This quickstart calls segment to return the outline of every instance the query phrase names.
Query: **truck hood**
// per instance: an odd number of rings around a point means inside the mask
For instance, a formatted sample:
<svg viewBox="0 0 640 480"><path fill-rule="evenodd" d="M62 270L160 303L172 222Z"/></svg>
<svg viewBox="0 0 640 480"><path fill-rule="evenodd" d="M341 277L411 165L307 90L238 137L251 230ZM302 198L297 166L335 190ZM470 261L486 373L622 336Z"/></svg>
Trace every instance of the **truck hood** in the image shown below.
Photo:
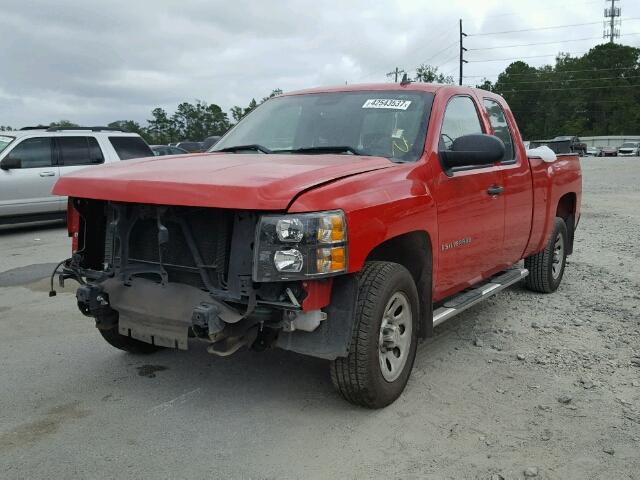
<svg viewBox="0 0 640 480"><path fill-rule="evenodd" d="M392 162L382 157L329 154L316 155L207 153L203 154L146 158L118 162L98 167L91 167L61 177L54 186L53 193L58 195L85 198L137 203L262 210L285 210L293 199L300 193L315 186L352 175L395 166Z"/></svg>

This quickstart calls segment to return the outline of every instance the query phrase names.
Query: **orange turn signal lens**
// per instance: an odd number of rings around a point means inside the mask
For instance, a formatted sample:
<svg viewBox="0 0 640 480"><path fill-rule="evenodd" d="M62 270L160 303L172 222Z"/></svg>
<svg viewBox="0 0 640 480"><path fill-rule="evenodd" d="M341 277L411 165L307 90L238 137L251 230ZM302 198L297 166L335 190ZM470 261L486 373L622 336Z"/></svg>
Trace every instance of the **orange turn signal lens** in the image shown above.
<svg viewBox="0 0 640 480"><path fill-rule="evenodd" d="M340 271L346 269L346 262L345 247L335 247L331 249L331 271Z"/></svg>
<svg viewBox="0 0 640 480"><path fill-rule="evenodd" d="M340 242L345 240L345 228L344 217L339 214L330 214L320 218L320 222L317 234L317 240L322 243L333 243Z"/></svg>
<svg viewBox="0 0 640 480"><path fill-rule="evenodd" d="M340 272L346 270L346 251L345 247L335 247L331 248L321 248L317 249L316 260L317 273L329 273Z"/></svg>

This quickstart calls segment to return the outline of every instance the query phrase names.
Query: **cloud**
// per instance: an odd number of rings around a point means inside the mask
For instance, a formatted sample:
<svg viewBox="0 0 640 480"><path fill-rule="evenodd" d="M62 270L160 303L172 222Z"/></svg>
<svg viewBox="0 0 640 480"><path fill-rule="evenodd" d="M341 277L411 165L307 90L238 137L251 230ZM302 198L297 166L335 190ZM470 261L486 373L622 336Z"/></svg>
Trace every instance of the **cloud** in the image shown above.
<svg viewBox="0 0 640 480"><path fill-rule="evenodd" d="M439 66L443 72L457 74L457 52L458 18L464 18L465 30L470 33L530 28L537 26L600 21L602 13L601 5L569 5L560 7L552 0L505 2L497 0L403 1L307 1L285 0L278 2L246 1L207 1L115 0L108 2L69 0L29 0L4 0L0 15L3 43L0 49L0 124L19 126L49 122L63 118L86 124L102 124L121 119L145 120L156 105L172 110L182 101L204 100L228 110L232 105L246 105L251 98L261 98L275 88L289 90L331 84L389 81L385 75L397 66L410 71L424 61ZM601 24L571 29L516 33L504 35L466 38L467 48L476 48L600 36ZM469 52L469 59L484 60L567 51L585 51L597 41ZM470 63L466 68L469 75L493 74L502 70L509 62ZM640 16L640 6L622 4L624 16ZM623 25L623 31L640 30L640 23ZM533 65L554 60L550 57L530 60Z"/></svg>

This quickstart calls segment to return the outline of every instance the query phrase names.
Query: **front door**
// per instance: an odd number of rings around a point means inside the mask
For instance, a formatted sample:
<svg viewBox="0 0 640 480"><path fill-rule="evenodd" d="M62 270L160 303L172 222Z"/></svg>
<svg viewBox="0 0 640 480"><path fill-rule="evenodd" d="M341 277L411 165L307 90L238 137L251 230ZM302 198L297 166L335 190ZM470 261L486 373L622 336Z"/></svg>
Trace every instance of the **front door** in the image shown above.
<svg viewBox="0 0 640 480"><path fill-rule="evenodd" d="M19 167L6 170L0 170L0 217L48 213L53 213L59 210L59 199L52 195L51 191L59 175L57 165L55 165L51 137L35 137L25 139L8 152L5 158L19 160Z"/></svg>
<svg viewBox="0 0 640 480"><path fill-rule="evenodd" d="M489 276L501 262L504 228L504 199L500 192L502 178L501 173L496 166L481 167L451 172L448 176L438 164L438 173L433 192L437 207L439 237L438 242L438 258L435 273L435 299L442 299ZM481 121L475 100L468 96L454 96L449 100L444 115L441 129L439 150L449 149L454 140L463 135L483 133L485 129Z"/></svg>

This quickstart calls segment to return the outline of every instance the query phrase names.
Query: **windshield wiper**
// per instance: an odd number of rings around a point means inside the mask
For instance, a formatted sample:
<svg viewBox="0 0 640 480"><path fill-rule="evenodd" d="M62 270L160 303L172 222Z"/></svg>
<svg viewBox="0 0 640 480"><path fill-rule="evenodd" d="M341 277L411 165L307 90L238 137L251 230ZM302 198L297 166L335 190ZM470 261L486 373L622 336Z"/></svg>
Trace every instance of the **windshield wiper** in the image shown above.
<svg viewBox="0 0 640 480"><path fill-rule="evenodd" d="M213 150L219 152L227 152L248 151L258 151L265 154L269 154L274 153L270 149L258 144L250 144L246 145L241 145L228 147L218 150Z"/></svg>
<svg viewBox="0 0 640 480"><path fill-rule="evenodd" d="M310 153L311 154L316 153L320 154L325 153L350 153L354 155L363 155L363 153L354 148L350 146L317 146L315 147L304 147L295 149L281 150L274 150L273 153L302 153L300 154Z"/></svg>

